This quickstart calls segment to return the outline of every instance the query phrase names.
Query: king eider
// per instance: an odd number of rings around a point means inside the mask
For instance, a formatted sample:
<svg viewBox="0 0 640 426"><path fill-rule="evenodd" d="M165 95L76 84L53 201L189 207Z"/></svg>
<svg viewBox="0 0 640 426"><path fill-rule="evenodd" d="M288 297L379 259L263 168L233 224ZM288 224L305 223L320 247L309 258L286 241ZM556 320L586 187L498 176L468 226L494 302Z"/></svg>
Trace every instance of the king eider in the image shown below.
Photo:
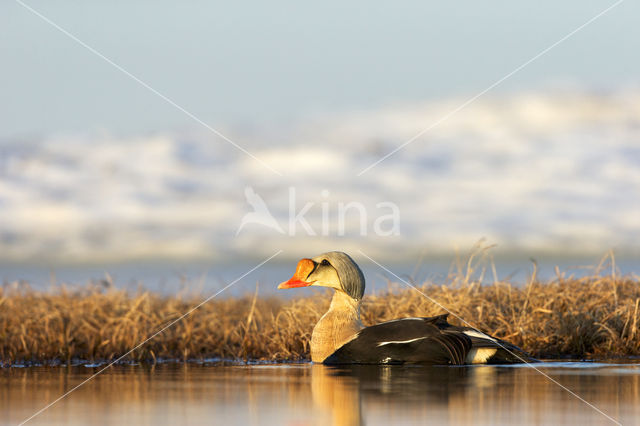
<svg viewBox="0 0 640 426"><path fill-rule="evenodd" d="M448 323L446 314L433 317L405 318L390 321L364 328L360 319L360 307L365 288L364 275L352 258L343 252L334 251L322 254L311 259L306 258L299 261L294 276L279 285L278 289L318 286L330 287L335 290L330 307L314 327L310 346L312 362L328 364L419 364L454 365L492 363L516 363L536 361L518 347L473 328L455 326Z"/></svg>

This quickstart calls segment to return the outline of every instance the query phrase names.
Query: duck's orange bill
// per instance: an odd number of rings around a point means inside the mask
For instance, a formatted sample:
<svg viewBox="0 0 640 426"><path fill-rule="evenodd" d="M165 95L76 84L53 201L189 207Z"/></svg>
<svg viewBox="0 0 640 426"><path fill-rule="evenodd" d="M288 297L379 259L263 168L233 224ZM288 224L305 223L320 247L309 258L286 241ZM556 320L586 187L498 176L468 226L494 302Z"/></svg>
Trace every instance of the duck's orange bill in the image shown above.
<svg viewBox="0 0 640 426"><path fill-rule="evenodd" d="M277 288L280 289L295 288L308 286L312 285L314 281L305 281L314 268L314 262L310 259L305 259L299 260L295 273L292 278L287 281L280 283Z"/></svg>

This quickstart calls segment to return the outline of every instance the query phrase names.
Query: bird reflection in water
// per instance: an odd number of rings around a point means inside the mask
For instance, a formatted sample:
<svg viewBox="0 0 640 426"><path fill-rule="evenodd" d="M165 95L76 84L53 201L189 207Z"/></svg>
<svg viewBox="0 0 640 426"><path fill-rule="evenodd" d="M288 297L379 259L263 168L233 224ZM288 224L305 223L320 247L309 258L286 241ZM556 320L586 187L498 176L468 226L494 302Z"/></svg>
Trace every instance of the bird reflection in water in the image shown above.
<svg viewBox="0 0 640 426"><path fill-rule="evenodd" d="M527 366L387 366L367 365L327 366L316 364L257 365L253 366L197 365L187 363L179 365L170 364L113 366L42 414L42 421L52 424L159 424L267 424L305 425L420 424L425 423L446 424L581 424L602 423L604 417L536 370ZM556 362L538 365L543 372L624 424L635 424L640 415L640 364L574 363ZM0 423L17 424L33 414L34 410L81 383L100 368L74 367L43 367L0 369Z"/></svg>
<svg viewBox="0 0 640 426"><path fill-rule="evenodd" d="M312 366L311 387L314 406L320 413L330 413L333 425L358 425L363 424L362 419L362 404L358 378L351 375L342 373L339 368L334 368L319 364L314 364Z"/></svg>
<svg viewBox="0 0 640 426"><path fill-rule="evenodd" d="M433 417L437 412L437 417L455 421L464 419L457 414L463 406L468 406L470 393L482 399L483 390L493 388L497 382L498 370L491 367L480 368L424 366L394 366L366 365L328 366L316 364L312 366L311 384L314 407L317 413L331 416L333 425L362 425L366 423L362 413L367 412L367 418L377 423L385 419L413 417L417 419Z"/></svg>

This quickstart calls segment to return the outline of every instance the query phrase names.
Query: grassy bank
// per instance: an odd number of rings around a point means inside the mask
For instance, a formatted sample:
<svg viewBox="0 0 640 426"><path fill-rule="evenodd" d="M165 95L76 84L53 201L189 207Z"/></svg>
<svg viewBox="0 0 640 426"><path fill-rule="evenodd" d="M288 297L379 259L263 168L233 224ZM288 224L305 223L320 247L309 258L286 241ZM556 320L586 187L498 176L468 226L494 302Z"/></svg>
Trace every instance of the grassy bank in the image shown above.
<svg viewBox="0 0 640 426"><path fill-rule="evenodd" d="M544 283L534 280L526 286L516 287L505 281L483 286L459 276L443 284L418 285L419 290L476 327L518 345L535 356L543 358L567 357L598 358L640 355L640 284L638 277L593 276L578 279L561 277ZM109 360L117 358L203 301L204 297L168 297L146 292L131 294L121 290L94 286L73 290L60 288L50 293L7 287L0 291L0 359L5 365L18 362L50 362L74 359L93 360ZM129 355L128 360L227 358L241 359L288 360L308 359L309 341L314 324L328 308L330 292L322 293L289 301L250 295L242 298L212 299ZM402 284L390 284L386 292L365 296L361 314L365 325L407 316L429 316L443 313L442 309L418 292ZM450 315L450 322L460 324L457 319ZM299 290L301 296L309 291Z"/></svg>

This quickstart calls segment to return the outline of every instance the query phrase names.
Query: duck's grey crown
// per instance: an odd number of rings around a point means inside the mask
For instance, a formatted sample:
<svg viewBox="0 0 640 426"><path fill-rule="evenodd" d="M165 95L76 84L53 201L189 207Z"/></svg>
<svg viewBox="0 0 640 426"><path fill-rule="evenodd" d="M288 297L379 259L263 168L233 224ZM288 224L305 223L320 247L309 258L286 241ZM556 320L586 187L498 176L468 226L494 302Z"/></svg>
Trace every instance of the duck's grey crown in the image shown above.
<svg viewBox="0 0 640 426"><path fill-rule="evenodd" d="M349 255L343 252L333 251L319 256L327 259L336 270L343 289L349 296L356 300L361 300L365 290L365 279L361 270Z"/></svg>

